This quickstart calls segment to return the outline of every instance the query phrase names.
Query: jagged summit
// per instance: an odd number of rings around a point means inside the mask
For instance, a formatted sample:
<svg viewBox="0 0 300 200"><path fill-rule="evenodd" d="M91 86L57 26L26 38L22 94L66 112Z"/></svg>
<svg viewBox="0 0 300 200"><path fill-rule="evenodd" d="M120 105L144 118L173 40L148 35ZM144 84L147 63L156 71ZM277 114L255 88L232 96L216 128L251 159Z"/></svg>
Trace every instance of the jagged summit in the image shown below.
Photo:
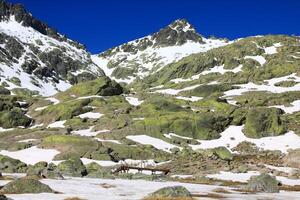
<svg viewBox="0 0 300 200"><path fill-rule="evenodd" d="M191 54L208 51L208 50L228 44L228 41L217 39L209 39L202 37L188 21L184 19L178 19L161 29L155 33L110 49L97 55L92 56L93 61L99 65L105 72L105 74L118 81L129 83L137 78L143 78L149 74L160 70L168 64L177 61L182 58Z"/></svg>
<svg viewBox="0 0 300 200"><path fill-rule="evenodd" d="M180 45L184 44L188 41L203 43L203 41L201 35L197 33L194 27L185 19L178 19L173 22L153 35L152 38L156 41L155 45L158 46Z"/></svg>
<svg viewBox="0 0 300 200"><path fill-rule="evenodd" d="M3 0L0 0L0 21L8 20L13 16L14 16L16 21L26 27L31 27L36 30L45 35L47 35L56 39L62 40L66 40L66 38L65 38L59 34L58 33L57 31L51 28L46 24L35 18L28 12L22 4L12 4L7 2Z"/></svg>

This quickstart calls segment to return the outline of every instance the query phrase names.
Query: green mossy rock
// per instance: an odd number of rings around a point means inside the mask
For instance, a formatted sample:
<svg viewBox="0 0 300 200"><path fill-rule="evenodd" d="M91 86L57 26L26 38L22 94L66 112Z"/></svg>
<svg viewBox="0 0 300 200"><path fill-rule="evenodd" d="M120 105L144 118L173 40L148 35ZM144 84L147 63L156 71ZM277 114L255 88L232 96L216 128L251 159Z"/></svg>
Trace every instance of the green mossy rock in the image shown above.
<svg viewBox="0 0 300 200"><path fill-rule="evenodd" d="M33 179L19 179L12 181L5 185L0 191L1 193L8 194L16 194L35 193L33 194L40 193L54 193L54 192L49 186L42 183L37 180Z"/></svg>
<svg viewBox="0 0 300 200"><path fill-rule="evenodd" d="M0 196L0 200L12 200L10 199L9 199L4 195L1 194Z"/></svg>
<svg viewBox="0 0 300 200"><path fill-rule="evenodd" d="M92 109L88 107L85 107L92 101L89 99L85 99L81 100L73 100L65 102L60 103L56 105L51 105L42 111L41 115L44 120L44 121L49 122L55 121L72 119L72 118L77 116L83 113L91 111Z"/></svg>
<svg viewBox="0 0 300 200"><path fill-rule="evenodd" d="M11 92L7 89L4 87L0 86L0 95L10 95Z"/></svg>
<svg viewBox="0 0 300 200"><path fill-rule="evenodd" d="M59 171L64 175L66 176L79 177L85 176L87 175L87 171L86 168L80 159L81 158L71 158L67 160L62 162L57 166Z"/></svg>
<svg viewBox="0 0 300 200"><path fill-rule="evenodd" d="M279 182L273 177L268 174L264 173L258 176L252 176L249 181L246 187L246 189L254 192L261 192L274 193L278 193L279 191Z"/></svg>
<svg viewBox="0 0 300 200"><path fill-rule="evenodd" d="M47 162L42 161L40 162L39 162L32 166L28 166L27 173L26 171L27 175L28 176L32 176L36 175L37 176L41 176L43 171L43 170L47 168L48 164Z"/></svg>
<svg viewBox="0 0 300 200"><path fill-rule="evenodd" d="M99 148L101 144L97 141L93 139L86 137L70 135L52 135L43 139L41 144L40 145L41 147L46 148L54 148L60 151L61 153L55 156L56 161L57 160L65 160L69 158L70 157L80 157L84 156L87 152L91 152L95 151Z"/></svg>
<svg viewBox="0 0 300 200"><path fill-rule="evenodd" d="M109 178L111 179L115 177L112 174L110 169L103 167L94 162L91 163L87 165L86 164L87 173L88 173L87 177L94 178Z"/></svg>
<svg viewBox="0 0 300 200"><path fill-rule="evenodd" d="M144 198L144 200L159 199L174 199L179 198L187 200L192 200L192 196L191 194L185 187L181 186L173 186L171 187L165 187L160 189L156 191Z"/></svg>
<svg viewBox="0 0 300 200"><path fill-rule="evenodd" d="M246 118L244 132L247 137L254 138L259 138L271 136L277 136L283 134L286 130L286 129L281 120L280 116L282 113L282 111L278 109L274 108L270 108L258 107L259 108L254 108L248 111Z"/></svg>
<svg viewBox="0 0 300 200"><path fill-rule="evenodd" d="M10 111L4 111L0 112L0 127L5 128L14 128L20 126L22 126L26 127L30 125L32 120L24 114L22 113L20 109L14 109Z"/></svg>
<svg viewBox="0 0 300 200"><path fill-rule="evenodd" d="M27 169L27 165L19 160L11 158L6 156L0 155L0 170L1 172L12 173L24 173Z"/></svg>
<svg viewBox="0 0 300 200"><path fill-rule="evenodd" d="M221 133L227 126L230 122L229 118L221 115L217 115L211 112L207 113L202 113L199 115L193 113L183 112L178 112L170 114L161 116L146 118L143 120L135 122L130 129L140 134L145 134L150 135L156 137L161 137L162 134L171 132L179 135L196 139L202 139L206 140L219 138Z"/></svg>
<svg viewBox="0 0 300 200"><path fill-rule="evenodd" d="M81 96L88 96L93 95L108 96L119 95L123 93L123 89L119 84L114 81L113 81L107 77L104 76L97 79L80 83L77 84L72 87L59 95L63 99L72 96L70 95Z"/></svg>
<svg viewBox="0 0 300 200"><path fill-rule="evenodd" d="M214 154L218 156L220 159L224 160L229 161L233 160L233 156L231 152L225 147L216 147L218 148L214 148Z"/></svg>

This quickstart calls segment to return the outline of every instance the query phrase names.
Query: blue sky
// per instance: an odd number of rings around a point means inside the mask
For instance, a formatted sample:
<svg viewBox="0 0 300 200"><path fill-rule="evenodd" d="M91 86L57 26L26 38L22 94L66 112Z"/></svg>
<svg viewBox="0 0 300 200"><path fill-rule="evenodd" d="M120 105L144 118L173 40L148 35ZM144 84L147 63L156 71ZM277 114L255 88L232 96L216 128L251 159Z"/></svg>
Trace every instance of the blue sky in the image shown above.
<svg viewBox="0 0 300 200"><path fill-rule="evenodd" d="M232 39L248 36L263 34L290 34L300 35L300 0L213 0L209 1L193 0L72 0L10 0L10 2L21 3L35 16L69 37L86 45L87 49L93 53L98 53L112 47L157 31L161 28L167 25L176 19L183 18L187 19L197 30L201 34L205 36L213 35L219 37L225 37Z"/></svg>

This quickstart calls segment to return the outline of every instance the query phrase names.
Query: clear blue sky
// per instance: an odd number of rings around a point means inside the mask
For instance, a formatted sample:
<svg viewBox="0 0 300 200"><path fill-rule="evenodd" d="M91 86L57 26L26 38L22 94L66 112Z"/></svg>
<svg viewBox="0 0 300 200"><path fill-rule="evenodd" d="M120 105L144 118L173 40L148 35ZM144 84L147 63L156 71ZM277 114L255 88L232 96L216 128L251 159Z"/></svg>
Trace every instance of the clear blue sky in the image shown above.
<svg viewBox="0 0 300 200"><path fill-rule="evenodd" d="M300 0L210 0L206 1L196 0L72 0L9 0L7 1L22 3L35 16L69 37L86 45L88 50L94 53L98 53L112 47L157 31L166 25L179 18L186 18L191 24L195 26L198 32L205 36L214 35L218 37L225 37L232 39L261 34L290 34L300 35Z"/></svg>

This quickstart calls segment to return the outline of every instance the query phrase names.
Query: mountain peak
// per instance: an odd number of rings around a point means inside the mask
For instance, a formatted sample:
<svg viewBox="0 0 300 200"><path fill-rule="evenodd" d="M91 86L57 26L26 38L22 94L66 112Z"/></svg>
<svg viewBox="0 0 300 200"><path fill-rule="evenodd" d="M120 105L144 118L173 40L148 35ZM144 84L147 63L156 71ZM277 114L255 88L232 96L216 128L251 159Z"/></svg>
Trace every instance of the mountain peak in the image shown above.
<svg viewBox="0 0 300 200"><path fill-rule="evenodd" d="M185 19L178 19L176 20L169 25L169 27L177 31L181 31L185 32L189 31L196 32L195 28Z"/></svg>
<svg viewBox="0 0 300 200"><path fill-rule="evenodd" d="M197 33L194 27L185 19L178 19L176 20L153 35L152 37L156 42L156 46L168 46L181 45L189 41L195 42L198 43L203 43L201 35Z"/></svg>

